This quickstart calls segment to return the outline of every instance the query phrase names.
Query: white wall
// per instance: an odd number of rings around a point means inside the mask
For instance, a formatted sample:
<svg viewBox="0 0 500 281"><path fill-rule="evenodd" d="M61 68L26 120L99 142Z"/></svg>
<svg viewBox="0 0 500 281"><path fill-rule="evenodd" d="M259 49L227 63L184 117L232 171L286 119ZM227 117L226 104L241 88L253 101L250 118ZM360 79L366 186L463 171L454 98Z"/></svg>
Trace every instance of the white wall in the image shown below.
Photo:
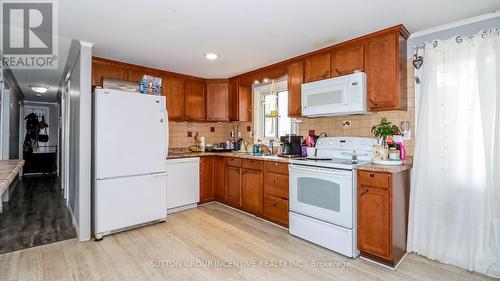
<svg viewBox="0 0 500 281"><path fill-rule="evenodd" d="M58 118L59 112L59 108L58 104L54 103L35 102L31 101L24 101L24 116L26 116L31 112L26 108L30 106L37 107L44 107L48 108L49 112L48 120L49 130L49 139L47 143L39 143L40 146L58 146L59 130L58 132L59 122ZM25 122L24 120L22 126L25 126ZM43 130L40 132L43 133ZM25 132L25 130L22 131Z"/></svg>
<svg viewBox="0 0 500 281"><path fill-rule="evenodd" d="M69 156L69 161L63 161L65 171L67 171L67 177L65 176L68 192L68 205L74 217L74 223L78 233L78 237L80 241L90 240L91 231L91 113L91 52L92 44L84 42L75 41L70 52L72 63L67 70L70 87L69 92L63 91L63 94L66 101L64 111L68 111L69 120L63 121L65 125L63 138L67 145L63 145L64 149L63 154L67 153Z"/></svg>

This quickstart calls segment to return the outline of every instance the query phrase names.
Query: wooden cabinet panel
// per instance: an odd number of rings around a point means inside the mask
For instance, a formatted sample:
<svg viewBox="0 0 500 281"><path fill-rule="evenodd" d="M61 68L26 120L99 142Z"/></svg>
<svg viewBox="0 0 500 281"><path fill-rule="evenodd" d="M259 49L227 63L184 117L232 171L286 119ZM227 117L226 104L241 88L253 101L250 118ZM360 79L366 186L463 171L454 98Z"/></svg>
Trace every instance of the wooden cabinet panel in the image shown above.
<svg viewBox="0 0 500 281"><path fill-rule="evenodd" d="M264 161L264 168L266 172L276 173L280 174L284 174L288 175L288 165L287 163L283 163L266 161L265 163Z"/></svg>
<svg viewBox="0 0 500 281"><path fill-rule="evenodd" d="M243 169L242 183L242 206L244 210L256 215L262 215L262 190L263 172L258 170L248 169Z"/></svg>
<svg viewBox="0 0 500 281"><path fill-rule="evenodd" d="M225 159L227 160L226 161L227 165L237 167L241 167L242 161L243 160L239 158L229 157Z"/></svg>
<svg viewBox="0 0 500 281"><path fill-rule="evenodd" d="M263 165L262 161L256 160L243 159L242 162L242 167L244 168L258 170L262 170L263 166Z"/></svg>
<svg viewBox="0 0 500 281"><path fill-rule="evenodd" d="M207 82L206 108L206 121L229 121L229 86L227 82Z"/></svg>
<svg viewBox="0 0 500 281"><path fill-rule="evenodd" d="M281 199L276 197L264 195L263 200L263 216L268 219L275 222L288 227L288 216L289 206L288 200Z"/></svg>
<svg viewBox="0 0 500 281"><path fill-rule="evenodd" d="M185 83L185 109L184 116L186 121L205 121L205 83L199 81L187 80Z"/></svg>
<svg viewBox="0 0 500 281"><path fill-rule="evenodd" d="M288 175L277 174L271 173L266 173L264 177L264 194L288 200L289 198L289 179Z"/></svg>
<svg viewBox="0 0 500 281"><path fill-rule="evenodd" d="M367 76L367 94L369 110L375 111L382 110L389 110L402 109L400 99L403 98L402 94L406 97L405 93L401 93L399 57L399 35L396 33L390 33L385 35L376 37L369 40L365 43L365 69ZM406 76L401 78L406 79Z"/></svg>
<svg viewBox="0 0 500 281"><path fill-rule="evenodd" d="M302 61L298 61L290 63L287 68L288 84L288 116L296 117L301 116L301 85L303 84L304 72L304 62Z"/></svg>
<svg viewBox="0 0 500 281"><path fill-rule="evenodd" d="M387 189L389 187L391 176L388 174L374 172L364 171L358 171L359 184L364 185L372 186L373 187L379 187Z"/></svg>
<svg viewBox="0 0 500 281"><path fill-rule="evenodd" d="M309 56L305 58L304 67L304 82L306 83L324 79L330 78L331 56L330 52L324 52L322 53L316 54Z"/></svg>
<svg viewBox="0 0 500 281"><path fill-rule="evenodd" d="M334 77L344 75L352 74L356 70L364 71L364 47L361 43L359 44L355 44L338 47L334 47L332 55L332 59L331 76Z"/></svg>
<svg viewBox="0 0 500 281"><path fill-rule="evenodd" d="M390 238L390 220L389 197L389 192L368 186L358 185L358 247L360 250L379 257L387 259L391 259Z"/></svg>
<svg viewBox="0 0 500 281"><path fill-rule="evenodd" d="M233 207L237 208L241 208L242 204L241 199L242 192L241 191L241 168L237 167L230 166L226 166L226 200L227 204Z"/></svg>
<svg viewBox="0 0 500 281"><path fill-rule="evenodd" d="M223 157L217 157L215 160L215 196L217 200L224 202L226 201L226 197L225 176L225 162Z"/></svg>
<svg viewBox="0 0 500 281"><path fill-rule="evenodd" d="M201 157L200 162L200 203L203 203L215 200L215 191L214 187L215 181L214 182L215 162L216 158L212 157Z"/></svg>
<svg viewBox="0 0 500 281"><path fill-rule="evenodd" d="M100 86L102 78L110 78L123 80L127 80L128 75L127 68L117 64L115 64L93 60L92 63L92 86Z"/></svg>
<svg viewBox="0 0 500 281"><path fill-rule="evenodd" d="M239 109L238 111L239 121L244 122L251 122L252 120L252 87L250 86L244 86L240 85L239 87L238 94Z"/></svg>
<svg viewBox="0 0 500 281"><path fill-rule="evenodd" d="M239 79L232 79L234 80L230 80L229 95L229 117L230 121L239 121Z"/></svg>
<svg viewBox="0 0 500 281"><path fill-rule="evenodd" d="M163 86L166 97L168 116L170 121L184 121L184 99L185 101L184 92L184 79L180 78L172 77L167 77Z"/></svg>
<svg viewBox="0 0 500 281"><path fill-rule="evenodd" d="M162 77L162 74L158 71L152 71L146 68L142 69L138 69L130 68L132 69L128 69L128 75L127 79L128 81L137 82L141 81L143 77L143 75L150 75L156 77Z"/></svg>

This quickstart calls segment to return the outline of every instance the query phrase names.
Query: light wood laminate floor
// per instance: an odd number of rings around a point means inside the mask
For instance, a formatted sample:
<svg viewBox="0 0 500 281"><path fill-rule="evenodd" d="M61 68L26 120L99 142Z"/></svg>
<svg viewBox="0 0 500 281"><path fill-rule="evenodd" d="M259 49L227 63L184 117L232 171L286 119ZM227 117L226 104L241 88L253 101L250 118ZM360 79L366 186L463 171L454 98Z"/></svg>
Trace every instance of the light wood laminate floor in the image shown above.
<svg viewBox="0 0 500 281"><path fill-rule="evenodd" d="M101 242L79 242L74 239L6 254L0 255L0 280L350 280L488 280L484 276L468 272L459 268L434 262L416 255L408 255L396 271L391 270L361 259L350 259L290 235L285 229L276 226L218 204L208 204L195 209L169 215L166 222L105 237Z"/></svg>

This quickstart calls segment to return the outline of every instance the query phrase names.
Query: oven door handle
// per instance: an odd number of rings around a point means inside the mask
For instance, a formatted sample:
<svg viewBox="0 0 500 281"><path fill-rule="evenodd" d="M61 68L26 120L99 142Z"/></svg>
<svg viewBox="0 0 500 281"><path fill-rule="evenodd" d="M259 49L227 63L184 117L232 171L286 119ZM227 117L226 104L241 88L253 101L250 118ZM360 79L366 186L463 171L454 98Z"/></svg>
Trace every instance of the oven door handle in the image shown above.
<svg viewBox="0 0 500 281"><path fill-rule="evenodd" d="M289 168L289 172L293 172L294 171L313 174L319 174L333 176L339 176L349 178L353 177L352 176L352 171L333 169L314 167L310 166L306 166L290 165Z"/></svg>

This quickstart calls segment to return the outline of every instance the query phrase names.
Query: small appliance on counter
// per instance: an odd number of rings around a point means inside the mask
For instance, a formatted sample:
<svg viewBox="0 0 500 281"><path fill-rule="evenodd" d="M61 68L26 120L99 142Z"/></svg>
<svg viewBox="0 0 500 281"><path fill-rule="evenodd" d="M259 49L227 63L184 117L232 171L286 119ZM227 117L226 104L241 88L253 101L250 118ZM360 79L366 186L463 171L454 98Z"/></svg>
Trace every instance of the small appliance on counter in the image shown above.
<svg viewBox="0 0 500 281"><path fill-rule="evenodd" d="M302 150L301 146L302 140L302 136L292 135L286 134L288 135L282 136L280 137L281 145L281 154L278 154L278 156L283 157L300 157L302 154Z"/></svg>

